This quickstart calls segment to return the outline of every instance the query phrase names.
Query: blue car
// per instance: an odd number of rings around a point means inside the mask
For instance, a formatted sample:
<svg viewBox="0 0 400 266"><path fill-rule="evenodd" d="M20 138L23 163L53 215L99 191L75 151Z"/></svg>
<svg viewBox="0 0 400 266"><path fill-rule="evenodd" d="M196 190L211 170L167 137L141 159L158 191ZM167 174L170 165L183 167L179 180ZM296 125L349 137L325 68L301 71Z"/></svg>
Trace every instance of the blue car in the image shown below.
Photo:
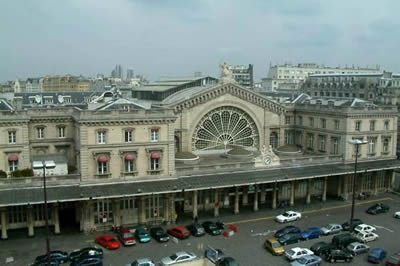
<svg viewBox="0 0 400 266"><path fill-rule="evenodd" d="M147 230L143 227L138 227L135 232L136 239L141 243L145 243L150 242L151 238L150 239L150 235Z"/></svg>
<svg viewBox="0 0 400 266"><path fill-rule="evenodd" d="M68 253L66 252L61 251L57 250L53 250L55 251L50 251L49 256L50 254L50 260L52 261L56 261L61 264L68 261L69 259ZM36 256L35 263L40 263L47 262L47 254L43 255L37 257Z"/></svg>
<svg viewBox="0 0 400 266"><path fill-rule="evenodd" d="M319 228L315 227L310 227L312 228L309 228L305 231L301 233L301 238L305 240L311 239L318 238L322 235L323 235L323 231Z"/></svg>
<svg viewBox="0 0 400 266"><path fill-rule="evenodd" d="M369 254L368 257L368 261L374 263L381 263L385 258L387 253L384 249L380 248L373 248Z"/></svg>
<svg viewBox="0 0 400 266"><path fill-rule="evenodd" d="M103 266L102 259L97 257L86 257L88 258L83 258L82 260L75 262L71 263L70 266Z"/></svg>

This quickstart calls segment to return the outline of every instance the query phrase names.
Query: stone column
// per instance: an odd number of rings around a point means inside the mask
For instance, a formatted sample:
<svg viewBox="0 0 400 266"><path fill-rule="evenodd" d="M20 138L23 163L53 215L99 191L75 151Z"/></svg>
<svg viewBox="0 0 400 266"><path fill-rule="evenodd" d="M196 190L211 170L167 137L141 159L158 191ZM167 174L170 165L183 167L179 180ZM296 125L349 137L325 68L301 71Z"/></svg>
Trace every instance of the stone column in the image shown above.
<svg viewBox="0 0 400 266"><path fill-rule="evenodd" d="M244 206L248 205L248 186L244 187L243 186L242 199L242 205Z"/></svg>
<svg viewBox="0 0 400 266"><path fill-rule="evenodd" d="M80 230L85 232L93 228L95 223L94 219L94 215L93 200L90 200L86 201L82 201L80 205L81 210L80 208L81 213L80 218L81 216L80 223Z"/></svg>
<svg viewBox="0 0 400 266"><path fill-rule="evenodd" d="M392 171L391 178L389 185L390 187L388 188L390 191L393 190L393 189L395 185L396 172L394 170L390 170Z"/></svg>
<svg viewBox="0 0 400 266"><path fill-rule="evenodd" d="M307 182L307 189L306 200L306 204L310 204L311 202L311 181L312 183L311 179L308 179Z"/></svg>
<svg viewBox="0 0 400 266"><path fill-rule="evenodd" d="M261 192L260 193L260 199L261 197L260 202L262 204L264 204L266 202L266 198L265 185L260 185Z"/></svg>
<svg viewBox="0 0 400 266"><path fill-rule="evenodd" d="M7 226L7 210L8 209L4 208L0 210L1 216L1 239L6 240L4 239L8 239Z"/></svg>
<svg viewBox="0 0 400 266"><path fill-rule="evenodd" d="M119 199L113 199L112 202L112 209L114 222L113 222L115 226L121 226L121 219L120 204L121 200Z"/></svg>
<svg viewBox="0 0 400 266"><path fill-rule="evenodd" d="M373 181L372 179L373 185L373 189L372 193L375 195L377 195L378 191L378 181L377 172L373 172L372 175Z"/></svg>
<svg viewBox="0 0 400 266"><path fill-rule="evenodd" d="M210 194L209 196L210 191L205 191L204 195L205 194L204 210L207 211L210 209Z"/></svg>
<svg viewBox="0 0 400 266"><path fill-rule="evenodd" d="M235 190L235 195L234 210L234 214L239 214L239 187L236 187Z"/></svg>
<svg viewBox="0 0 400 266"><path fill-rule="evenodd" d="M59 210L58 205L56 202L52 207L52 218L54 226L54 234L60 234L60 230L59 217Z"/></svg>
<svg viewBox="0 0 400 266"><path fill-rule="evenodd" d="M170 216L169 199L169 195L165 195L163 198L162 196L164 208L164 219L165 221L169 221L170 220Z"/></svg>
<svg viewBox="0 0 400 266"><path fill-rule="evenodd" d="M291 186L290 184L291 188L290 202L290 206L293 206L294 205L295 191L295 181L291 181Z"/></svg>
<svg viewBox="0 0 400 266"><path fill-rule="evenodd" d="M30 204L26 209L27 213L27 217L28 233L28 237L33 237L34 235L34 223L33 208Z"/></svg>
<svg viewBox="0 0 400 266"><path fill-rule="evenodd" d="M324 177L323 186L322 201L325 202L326 202L327 191L327 187L328 177Z"/></svg>
<svg viewBox="0 0 400 266"><path fill-rule="evenodd" d="M214 216L217 217L219 216L219 204L220 206L219 199L219 193L217 189L215 191L214 207Z"/></svg>
<svg viewBox="0 0 400 266"><path fill-rule="evenodd" d="M349 192L348 191L348 182L349 176L347 175L346 174L343 178L343 189L342 193L345 200L348 200L348 196ZM351 176L350 179L353 180L351 179L355 177L353 176Z"/></svg>
<svg viewBox="0 0 400 266"><path fill-rule="evenodd" d="M146 219L145 206L145 199L142 197L140 197L139 200L139 208L138 213L139 211L138 223L142 225L146 223Z"/></svg>
<svg viewBox="0 0 400 266"><path fill-rule="evenodd" d="M272 195L272 209L276 209L277 205L277 182L275 182L273 186Z"/></svg>
<svg viewBox="0 0 400 266"><path fill-rule="evenodd" d="M227 188L224 192L224 205L225 207L229 207L230 204L229 199L229 191Z"/></svg>
<svg viewBox="0 0 400 266"><path fill-rule="evenodd" d="M258 185L254 185L255 190L254 193L254 200L253 211L258 211Z"/></svg>
<svg viewBox="0 0 400 266"><path fill-rule="evenodd" d="M196 190L194 191L193 192L192 204L193 206L193 218L199 217L198 216L198 191Z"/></svg>
<svg viewBox="0 0 400 266"><path fill-rule="evenodd" d="M169 194L169 205L170 217L170 221L174 223L176 222L177 214L176 215L175 204L175 194L171 194L170 196Z"/></svg>

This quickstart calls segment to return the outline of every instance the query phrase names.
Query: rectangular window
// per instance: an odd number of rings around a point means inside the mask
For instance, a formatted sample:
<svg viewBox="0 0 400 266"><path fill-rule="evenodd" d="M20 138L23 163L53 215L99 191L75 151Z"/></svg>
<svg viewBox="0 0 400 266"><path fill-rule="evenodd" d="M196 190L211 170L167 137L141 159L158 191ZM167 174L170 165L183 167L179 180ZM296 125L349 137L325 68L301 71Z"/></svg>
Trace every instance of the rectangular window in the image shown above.
<svg viewBox="0 0 400 266"><path fill-rule="evenodd" d="M370 139L368 143L368 153L371 154L375 153L375 146L376 140L374 139Z"/></svg>
<svg viewBox="0 0 400 266"><path fill-rule="evenodd" d="M16 131L9 131L8 134L8 140L9 144L15 144L16 142Z"/></svg>
<svg viewBox="0 0 400 266"><path fill-rule="evenodd" d="M389 146L390 142L388 138L385 138L383 142L383 151L384 153L388 153L389 151Z"/></svg>
<svg viewBox="0 0 400 266"><path fill-rule="evenodd" d="M309 120L310 127L314 127L314 118L312 117L310 117Z"/></svg>
<svg viewBox="0 0 400 266"><path fill-rule="evenodd" d="M44 128L42 127L38 127L37 130L37 138L39 139L43 139L44 137Z"/></svg>
<svg viewBox="0 0 400 266"><path fill-rule="evenodd" d="M322 118L321 121L321 127L325 129L326 127L326 119Z"/></svg>
<svg viewBox="0 0 400 266"><path fill-rule="evenodd" d="M125 133L125 143L131 143L133 138L133 134L132 130L126 130Z"/></svg>
<svg viewBox="0 0 400 266"><path fill-rule="evenodd" d="M160 162L159 164L160 159L156 158L151 158L150 167L151 170L160 170Z"/></svg>
<svg viewBox="0 0 400 266"><path fill-rule="evenodd" d="M335 155L339 154L339 139L335 137L336 138L332 138L332 148L331 153Z"/></svg>
<svg viewBox="0 0 400 266"><path fill-rule="evenodd" d="M319 136L319 151L324 152L326 151L326 137L324 136Z"/></svg>
<svg viewBox="0 0 400 266"><path fill-rule="evenodd" d="M303 124L303 120L302 116L298 116L298 125L302 126Z"/></svg>
<svg viewBox="0 0 400 266"><path fill-rule="evenodd" d="M375 131L375 121L370 121L370 131Z"/></svg>
<svg viewBox="0 0 400 266"><path fill-rule="evenodd" d="M18 170L18 161L9 161L9 171L12 172Z"/></svg>
<svg viewBox="0 0 400 266"><path fill-rule="evenodd" d="M58 137L61 138L65 138L65 127L61 126L59 127L58 128Z"/></svg>
<svg viewBox="0 0 400 266"><path fill-rule="evenodd" d="M339 120L335 120L334 124L335 126L335 130L339 130L340 128L340 121Z"/></svg>
<svg viewBox="0 0 400 266"><path fill-rule="evenodd" d="M355 131L358 131L358 133L361 129L361 121L356 121L355 124Z"/></svg>
<svg viewBox="0 0 400 266"><path fill-rule="evenodd" d="M287 125L291 124L291 116L285 116L285 124Z"/></svg>
<svg viewBox="0 0 400 266"><path fill-rule="evenodd" d="M135 171L134 164L134 160L125 160L125 172L130 173L128 172L133 172Z"/></svg>
<svg viewBox="0 0 400 266"><path fill-rule="evenodd" d="M158 142L159 138L159 130L157 129L151 129L151 141L154 142Z"/></svg>
<svg viewBox="0 0 400 266"><path fill-rule="evenodd" d="M312 134L308 134L307 137L307 148L309 149L313 149L313 136Z"/></svg>
<svg viewBox="0 0 400 266"><path fill-rule="evenodd" d="M384 130L389 130L389 121L385 121L384 124Z"/></svg>
<svg viewBox="0 0 400 266"><path fill-rule="evenodd" d="M97 174L106 174L108 173L108 169L107 162L97 162Z"/></svg>
<svg viewBox="0 0 400 266"><path fill-rule="evenodd" d="M98 131L97 134L97 140L98 144L105 144L106 142L106 132L104 131Z"/></svg>

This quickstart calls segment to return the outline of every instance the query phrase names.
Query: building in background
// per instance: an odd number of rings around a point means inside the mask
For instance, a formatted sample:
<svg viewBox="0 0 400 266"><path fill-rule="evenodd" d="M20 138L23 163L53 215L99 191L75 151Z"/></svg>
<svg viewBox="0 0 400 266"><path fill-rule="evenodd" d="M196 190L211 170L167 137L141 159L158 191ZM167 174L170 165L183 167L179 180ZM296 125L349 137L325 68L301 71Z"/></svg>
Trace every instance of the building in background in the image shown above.
<svg viewBox="0 0 400 266"><path fill-rule="evenodd" d="M43 78L39 77L41 78L28 78L26 81L25 88L25 92L40 92L42 91L43 83Z"/></svg>
<svg viewBox="0 0 400 266"><path fill-rule="evenodd" d="M26 85L26 81L21 80L17 79L14 83L13 89L14 87L14 92L18 93L23 92L25 91Z"/></svg>
<svg viewBox="0 0 400 266"><path fill-rule="evenodd" d="M56 75L58 76L45 76L43 79L43 87L42 91L44 92L65 91L88 91L89 87L89 83L90 83L88 79L81 76L74 76L70 75L60 76Z"/></svg>
<svg viewBox="0 0 400 266"><path fill-rule="evenodd" d="M232 72L232 76L235 81L240 85L246 88L248 88L253 89L254 85L253 69L253 65L249 64L248 66L240 65L234 66L230 66L230 68Z"/></svg>
<svg viewBox="0 0 400 266"><path fill-rule="evenodd" d="M133 69L127 69L126 80L130 80L130 79L134 78L134 73Z"/></svg>
<svg viewBox="0 0 400 266"><path fill-rule="evenodd" d="M113 78L118 78L122 80L123 78L123 69L121 65L119 64L118 63L112 71L111 74L112 79Z"/></svg>
<svg viewBox="0 0 400 266"><path fill-rule="evenodd" d="M261 92L266 91L289 90L297 90L301 88L302 84L309 75L316 74L344 74L373 73L379 72L380 67L378 66L369 68L369 67L364 68L351 66L353 67L332 67L321 65L314 63L301 63L296 65L289 64L275 65L270 65L267 77L262 79L262 87L257 91Z"/></svg>

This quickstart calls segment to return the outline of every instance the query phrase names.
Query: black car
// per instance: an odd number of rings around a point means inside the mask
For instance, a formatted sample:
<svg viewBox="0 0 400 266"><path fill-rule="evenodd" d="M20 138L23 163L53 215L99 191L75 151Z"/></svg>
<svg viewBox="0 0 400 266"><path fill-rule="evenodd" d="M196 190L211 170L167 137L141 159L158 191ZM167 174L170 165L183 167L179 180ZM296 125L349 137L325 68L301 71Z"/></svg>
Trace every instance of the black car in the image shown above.
<svg viewBox="0 0 400 266"><path fill-rule="evenodd" d="M329 243L324 242L322 241L323 242L318 242L314 244L310 247L310 250L314 252L315 255L320 256L329 251L335 248L335 246Z"/></svg>
<svg viewBox="0 0 400 266"><path fill-rule="evenodd" d="M338 249L332 249L330 250L324 254L324 259L327 261L332 263L337 262L351 262L353 259L353 255L345 251Z"/></svg>
<svg viewBox="0 0 400 266"><path fill-rule="evenodd" d="M239 264L234 258L230 257L225 257L221 259L216 263L216 266L239 266Z"/></svg>
<svg viewBox="0 0 400 266"><path fill-rule="evenodd" d="M301 233L289 233L284 235L279 238L278 237L278 242L282 245L287 245L300 242L301 238Z"/></svg>
<svg viewBox="0 0 400 266"><path fill-rule="evenodd" d="M388 205L381 203L377 203L367 209L366 211L368 214L377 215L375 214L385 213L389 211L390 207Z"/></svg>
<svg viewBox="0 0 400 266"><path fill-rule="evenodd" d="M93 257L87 257L89 258L84 258L81 260L76 261L71 263L70 266L103 266L103 263L101 258Z"/></svg>
<svg viewBox="0 0 400 266"><path fill-rule="evenodd" d="M99 248L91 247L87 247L79 250L74 250L74 251L70 253L69 258L70 261L80 260L87 257L95 257L102 258L103 256L103 250Z"/></svg>
<svg viewBox="0 0 400 266"><path fill-rule="evenodd" d="M170 238L163 228L159 227L155 227L150 229L150 235L159 242L168 242Z"/></svg>
<svg viewBox="0 0 400 266"><path fill-rule="evenodd" d="M337 235L332 238L332 244L336 246L336 247L340 249L345 248L350 244L359 240L352 235L348 233L346 233L344 234Z"/></svg>
<svg viewBox="0 0 400 266"><path fill-rule="evenodd" d="M205 235L205 231L201 224L197 223L192 223L194 224L191 224L185 227L190 231L190 232L192 236L196 236L196 237Z"/></svg>
<svg viewBox="0 0 400 266"><path fill-rule="evenodd" d="M299 228L295 226L285 226L285 227L279 230L275 233L274 237L277 239L281 237L286 234L291 233L301 233L301 232L300 228Z"/></svg>
<svg viewBox="0 0 400 266"><path fill-rule="evenodd" d="M363 224L363 221L361 219L355 218L354 217L353 222L351 228L350 227L350 221L348 221L342 224L342 227L344 231L353 231L354 228L360 224Z"/></svg>
<svg viewBox="0 0 400 266"><path fill-rule="evenodd" d="M38 262L28 265L31 266L48 266L48 262L46 261L41 261L43 262ZM50 262L50 266L60 266L60 263L56 260L51 260Z"/></svg>
<svg viewBox="0 0 400 266"><path fill-rule="evenodd" d="M50 260L55 260L59 262L59 263L63 263L69 260L68 253L66 252L56 250L54 251L50 251ZM35 262L35 263L39 263L46 262L47 260L47 254L46 254L36 257Z"/></svg>
<svg viewBox="0 0 400 266"><path fill-rule="evenodd" d="M223 231L216 223L209 221L205 221L207 222L203 222L202 225L203 226L205 231L210 234L213 235L218 235L222 234L222 230Z"/></svg>

